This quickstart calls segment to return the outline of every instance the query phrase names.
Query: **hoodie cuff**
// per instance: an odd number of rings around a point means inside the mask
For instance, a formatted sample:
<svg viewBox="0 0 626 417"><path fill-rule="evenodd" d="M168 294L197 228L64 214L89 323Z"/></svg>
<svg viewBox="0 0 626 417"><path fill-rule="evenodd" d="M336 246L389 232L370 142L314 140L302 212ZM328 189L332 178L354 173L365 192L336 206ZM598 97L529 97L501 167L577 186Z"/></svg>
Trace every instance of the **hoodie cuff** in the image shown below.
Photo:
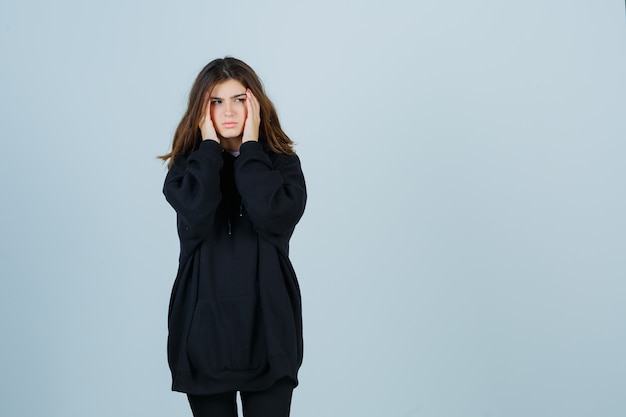
<svg viewBox="0 0 626 417"><path fill-rule="evenodd" d="M240 152L242 153L257 152L263 152L263 148L260 142L254 141L247 141L249 142L244 142L240 147Z"/></svg>
<svg viewBox="0 0 626 417"><path fill-rule="evenodd" d="M214 140L209 139L207 140L203 140L200 144L200 145L198 149L202 152L222 152L222 149L219 143Z"/></svg>

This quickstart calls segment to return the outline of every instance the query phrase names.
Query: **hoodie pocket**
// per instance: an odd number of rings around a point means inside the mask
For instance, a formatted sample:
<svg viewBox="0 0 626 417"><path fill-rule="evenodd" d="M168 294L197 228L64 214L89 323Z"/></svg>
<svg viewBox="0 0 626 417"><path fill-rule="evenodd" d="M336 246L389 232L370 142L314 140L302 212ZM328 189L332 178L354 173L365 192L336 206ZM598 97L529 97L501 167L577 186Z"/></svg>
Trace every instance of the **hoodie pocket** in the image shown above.
<svg viewBox="0 0 626 417"><path fill-rule="evenodd" d="M203 373L203 371L246 370L259 368L262 364L265 348L262 342L262 334L261 317L256 296L243 296L203 300L199 300L196 306L191 324L187 347L189 359L194 370Z"/></svg>

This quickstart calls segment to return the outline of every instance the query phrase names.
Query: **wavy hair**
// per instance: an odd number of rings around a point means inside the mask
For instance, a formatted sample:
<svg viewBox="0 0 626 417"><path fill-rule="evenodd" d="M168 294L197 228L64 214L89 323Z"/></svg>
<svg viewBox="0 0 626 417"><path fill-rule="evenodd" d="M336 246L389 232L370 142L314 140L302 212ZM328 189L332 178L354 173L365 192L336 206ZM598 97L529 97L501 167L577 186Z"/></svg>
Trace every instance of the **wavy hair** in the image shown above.
<svg viewBox="0 0 626 417"><path fill-rule="evenodd" d="M293 147L294 143L282 130L275 107L266 94L261 81L253 69L241 60L231 57L226 57L213 60L206 65L198 75L190 91L187 109L176 130L173 138L172 149L169 153L158 157L164 161L169 161L168 168L172 167L174 160L177 155L187 156L198 148L202 140L199 124L208 100L209 94L217 84L232 79L239 81L246 88L250 89L259 102L260 108L259 140L267 143L273 152L290 155L294 153Z"/></svg>

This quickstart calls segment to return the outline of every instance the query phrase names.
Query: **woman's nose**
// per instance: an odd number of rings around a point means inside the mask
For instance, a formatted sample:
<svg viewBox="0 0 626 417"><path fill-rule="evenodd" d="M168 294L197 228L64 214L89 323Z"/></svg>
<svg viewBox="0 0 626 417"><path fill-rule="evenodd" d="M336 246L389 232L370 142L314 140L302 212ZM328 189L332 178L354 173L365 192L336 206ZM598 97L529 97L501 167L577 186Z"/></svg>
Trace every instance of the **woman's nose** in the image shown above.
<svg viewBox="0 0 626 417"><path fill-rule="evenodd" d="M230 116L234 115L233 114L233 107L231 103L229 102L227 102L225 108L225 115Z"/></svg>

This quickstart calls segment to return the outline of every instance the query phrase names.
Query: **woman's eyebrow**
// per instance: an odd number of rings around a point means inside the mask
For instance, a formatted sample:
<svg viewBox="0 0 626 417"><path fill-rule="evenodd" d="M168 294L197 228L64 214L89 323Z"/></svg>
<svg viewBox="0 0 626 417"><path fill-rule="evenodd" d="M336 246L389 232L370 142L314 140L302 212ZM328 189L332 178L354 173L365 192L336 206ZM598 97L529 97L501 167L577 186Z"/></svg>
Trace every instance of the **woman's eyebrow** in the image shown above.
<svg viewBox="0 0 626 417"><path fill-rule="evenodd" d="M236 98L241 96L245 96L247 94L245 93L239 93L241 94L237 94L231 97L232 98ZM208 98L213 99L217 99L222 100L222 98L221 97L211 96Z"/></svg>

